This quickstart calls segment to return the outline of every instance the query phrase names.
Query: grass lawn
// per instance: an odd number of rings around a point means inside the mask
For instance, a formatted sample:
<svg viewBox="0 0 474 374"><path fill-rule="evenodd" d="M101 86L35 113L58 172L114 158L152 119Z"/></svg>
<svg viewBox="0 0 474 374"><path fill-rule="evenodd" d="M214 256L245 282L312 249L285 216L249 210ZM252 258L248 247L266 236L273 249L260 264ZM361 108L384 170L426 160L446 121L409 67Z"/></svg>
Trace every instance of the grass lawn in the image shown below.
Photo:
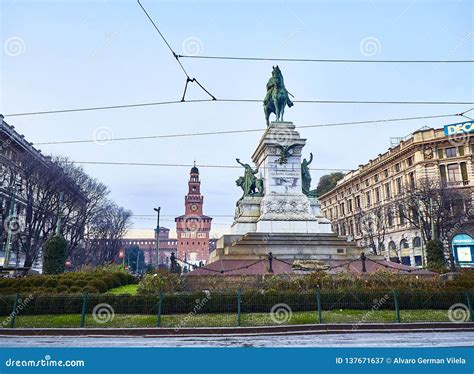
<svg viewBox="0 0 474 374"><path fill-rule="evenodd" d="M174 328L216 326L236 326L237 320L236 314L182 314L178 315L161 315L161 326ZM351 323L358 324L380 322L390 323L395 322L395 312L384 310L375 311L345 310L336 310L334 311L324 311L322 315L323 323ZM54 327L80 327L80 314L60 315L38 315L34 316L20 315L16 318L15 327L43 328ZM155 315L117 314L112 319L104 323L94 320L92 315L86 315L86 327L156 327L157 318ZM401 322L416 322L420 321L431 322L449 322L446 310L408 310L401 312ZM242 313L241 318L241 326L276 325L278 321L274 321L269 313ZM318 322L317 312L294 312L289 319L281 324L309 324Z"/></svg>
<svg viewBox="0 0 474 374"><path fill-rule="evenodd" d="M108 294L112 294L116 295L125 294L136 295L138 286L137 284L128 284L130 285L126 285L115 288L113 288L107 291Z"/></svg>

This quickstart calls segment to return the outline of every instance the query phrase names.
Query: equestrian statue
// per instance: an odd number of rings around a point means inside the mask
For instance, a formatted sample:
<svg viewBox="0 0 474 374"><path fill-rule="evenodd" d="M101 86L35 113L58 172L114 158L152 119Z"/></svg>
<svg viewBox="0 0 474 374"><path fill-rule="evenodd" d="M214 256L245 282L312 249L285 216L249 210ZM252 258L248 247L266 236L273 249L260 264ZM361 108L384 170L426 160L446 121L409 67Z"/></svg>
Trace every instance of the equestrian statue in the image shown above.
<svg viewBox="0 0 474 374"><path fill-rule="evenodd" d="M283 76L280 69L277 64L277 66L273 66L272 76L269 80L266 87L267 89L267 93L265 97L263 102L266 121L267 126L269 126L269 117L272 112L276 115L276 122L283 122L283 118L285 106L291 107L295 104L290 100L289 95L291 95L285 88Z"/></svg>

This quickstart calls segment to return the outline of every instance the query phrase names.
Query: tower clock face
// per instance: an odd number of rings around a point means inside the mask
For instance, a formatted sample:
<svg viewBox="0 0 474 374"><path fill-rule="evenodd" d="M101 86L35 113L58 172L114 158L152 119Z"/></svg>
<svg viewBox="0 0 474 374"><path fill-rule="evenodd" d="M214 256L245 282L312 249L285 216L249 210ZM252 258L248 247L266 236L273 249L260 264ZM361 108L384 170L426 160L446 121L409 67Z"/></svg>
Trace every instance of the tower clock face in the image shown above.
<svg viewBox="0 0 474 374"><path fill-rule="evenodd" d="M192 211L196 211L198 210L198 206L196 204L192 204L191 203L190 208Z"/></svg>

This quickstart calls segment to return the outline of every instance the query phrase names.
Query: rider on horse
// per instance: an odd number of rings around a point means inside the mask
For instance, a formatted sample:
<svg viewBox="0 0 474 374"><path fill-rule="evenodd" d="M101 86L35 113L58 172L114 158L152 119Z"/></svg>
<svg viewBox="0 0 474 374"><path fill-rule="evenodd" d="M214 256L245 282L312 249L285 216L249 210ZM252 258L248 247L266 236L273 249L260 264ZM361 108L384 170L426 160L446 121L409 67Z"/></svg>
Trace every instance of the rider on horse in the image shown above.
<svg viewBox="0 0 474 374"><path fill-rule="evenodd" d="M293 107L293 102L289 98L289 93L284 86L284 82L282 73L278 66L273 66L272 76L269 80L266 87L267 89L267 93L265 97L263 102L267 125L269 125L269 116L272 112L276 114L276 121L283 121L283 117L285 105L288 105L288 107Z"/></svg>

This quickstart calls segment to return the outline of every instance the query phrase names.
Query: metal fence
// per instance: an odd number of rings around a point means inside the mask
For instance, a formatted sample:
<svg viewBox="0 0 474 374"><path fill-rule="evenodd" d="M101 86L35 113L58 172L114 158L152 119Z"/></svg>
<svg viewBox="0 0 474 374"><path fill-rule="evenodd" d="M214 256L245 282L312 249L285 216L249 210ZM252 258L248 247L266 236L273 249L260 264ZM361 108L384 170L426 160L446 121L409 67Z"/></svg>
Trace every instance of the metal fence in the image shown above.
<svg viewBox="0 0 474 374"><path fill-rule="evenodd" d="M472 295L469 290L457 292L448 291L399 291L395 290L374 292L370 291L347 292L325 291L317 289L313 292L298 293L292 292L254 292L212 293L208 292L147 295L115 295L103 294L51 295L0 295L0 314L3 327L35 327L39 328L58 327L168 327L178 329L188 327L248 326L294 324L335 323L350 323L357 327L367 323L382 322L388 323L393 322L443 321L460 322L474 321Z"/></svg>

